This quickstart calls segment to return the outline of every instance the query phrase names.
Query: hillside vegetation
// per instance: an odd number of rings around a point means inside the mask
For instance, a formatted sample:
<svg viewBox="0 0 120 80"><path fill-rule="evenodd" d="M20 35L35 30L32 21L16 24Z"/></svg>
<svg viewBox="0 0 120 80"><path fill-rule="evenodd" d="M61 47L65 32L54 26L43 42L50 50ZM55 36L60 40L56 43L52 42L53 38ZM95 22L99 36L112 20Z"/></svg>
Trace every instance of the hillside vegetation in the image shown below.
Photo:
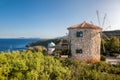
<svg viewBox="0 0 120 80"><path fill-rule="evenodd" d="M120 30L115 30L113 31L103 31L103 32L106 36L111 37L115 36L119 38L120 40Z"/></svg>
<svg viewBox="0 0 120 80"><path fill-rule="evenodd" d="M107 40L103 38L102 37L101 44L101 54L106 55L114 56L112 55L116 54L120 54L120 39L118 37L114 36L112 37L110 37L109 40ZM45 46L47 48L48 43L53 42L57 45L58 44L64 44L64 40L66 44L66 41L69 45L68 41L69 43L68 39L64 38L60 39L62 38L58 39L54 39L48 40L39 41L29 44L28 47L42 45L40 46ZM63 52L59 54L64 54L62 53L67 52L65 54L69 55L71 54L64 50L62 51L63 50L59 50L60 53L61 51ZM64 47L62 45L59 46ZM68 50L69 52L69 49Z"/></svg>
<svg viewBox="0 0 120 80"><path fill-rule="evenodd" d="M55 42L53 43L58 44L59 43L61 38L57 38L59 39L51 39L39 41L28 44L27 47L31 46L35 46L40 45L47 47L48 43L51 42ZM113 31L103 31L104 36L103 34L102 37L104 39L105 41L108 36L108 38L115 37L116 37L120 39L120 30L117 30ZM65 36L63 39L66 38Z"/></svg>
<svg viewBox="0 0 120 80"><path fill-rule="evenodd" d="M28 44L28 45L25 46L29 47L36 46L40 45L46 47L47 49L48 43L53 42L56 44L58 44L60 41L60 39L49 39L47 40L42 40Z"/></svg>
<svg viewBox="0 0 120 80"><path fill-rule="evenodd" d="M22 52L15 51L13 52L4 52L0 53L0 80L120 80L120 67L119 65L115 66L109 65L104 62L95 63L93 64L89 64L82 62L77 61L72 59L66 59L56 58L52 56L43 55L43 53L39 52L24 51Z"/></svg>

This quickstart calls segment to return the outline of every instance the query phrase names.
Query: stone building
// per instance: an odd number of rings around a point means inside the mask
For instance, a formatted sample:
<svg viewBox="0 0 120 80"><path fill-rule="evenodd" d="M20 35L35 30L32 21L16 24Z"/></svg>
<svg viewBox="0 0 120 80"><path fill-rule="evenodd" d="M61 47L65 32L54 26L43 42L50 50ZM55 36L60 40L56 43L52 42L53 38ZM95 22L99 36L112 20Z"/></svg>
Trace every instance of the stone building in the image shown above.
<svg viewBox="0 0 120 80"><path fill-rule="evenodd" d="M100 60L100 52L101 38L100 33L102 30L103 29L95 25L85 22L83 22L83 23L72 26L68 28L69 32L69 35L70 45L72 58L82 61L89 62L99 62Z"/></svg>

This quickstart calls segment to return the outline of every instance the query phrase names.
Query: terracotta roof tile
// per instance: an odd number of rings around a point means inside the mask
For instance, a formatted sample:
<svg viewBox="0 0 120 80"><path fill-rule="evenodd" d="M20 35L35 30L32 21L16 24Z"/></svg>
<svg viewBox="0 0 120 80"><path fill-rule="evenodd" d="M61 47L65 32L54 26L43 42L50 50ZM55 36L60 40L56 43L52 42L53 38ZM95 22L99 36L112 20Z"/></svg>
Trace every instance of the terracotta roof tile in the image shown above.
<svg viewBox="0 0 120 80"><path fill-rule="evenodd" d="M98 29L102 30L102 28L93 24L88 23L84 21L83 23L72 26L67 29Z"/></svg>

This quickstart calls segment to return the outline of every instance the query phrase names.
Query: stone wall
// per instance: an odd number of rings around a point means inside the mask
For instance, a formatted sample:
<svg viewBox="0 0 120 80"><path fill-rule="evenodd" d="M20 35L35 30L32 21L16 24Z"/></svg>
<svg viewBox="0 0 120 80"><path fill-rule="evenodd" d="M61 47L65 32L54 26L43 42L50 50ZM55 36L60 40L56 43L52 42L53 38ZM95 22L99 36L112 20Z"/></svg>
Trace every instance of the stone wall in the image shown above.
<svg viewBox="0 0 120 80"><path fill-rule="evenodd" d="M99 30L91 29L69 29L69 36L71 48L72 58L79 59L77 60L88 62L96 62L100 61L100 47L101 43L100 32L99 34L100 30L98 29ZM83 37L76 37L76 32L78 31L82 31L83 33ZM82 53L81 54L77 54L76 51L76 49L82 49Z"/></svg>

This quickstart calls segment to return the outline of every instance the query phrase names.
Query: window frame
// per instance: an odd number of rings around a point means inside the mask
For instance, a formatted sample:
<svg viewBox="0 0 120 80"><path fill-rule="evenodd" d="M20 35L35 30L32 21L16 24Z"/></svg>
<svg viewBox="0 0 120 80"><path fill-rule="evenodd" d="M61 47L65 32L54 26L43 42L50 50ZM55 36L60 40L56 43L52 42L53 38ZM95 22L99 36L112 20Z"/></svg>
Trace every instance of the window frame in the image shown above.
<svg viewBox="0 0 120 80"><path fill-rule="evenodd" d="M77 31L76 33L76 37L83 37L83 31Z"/></svg>
<svg viewBox="0 0 120 80"><path fill-rule="evenodd" d="M82 49L76 49L76 53L78 54L82 54L83 53Z"/></svg>

